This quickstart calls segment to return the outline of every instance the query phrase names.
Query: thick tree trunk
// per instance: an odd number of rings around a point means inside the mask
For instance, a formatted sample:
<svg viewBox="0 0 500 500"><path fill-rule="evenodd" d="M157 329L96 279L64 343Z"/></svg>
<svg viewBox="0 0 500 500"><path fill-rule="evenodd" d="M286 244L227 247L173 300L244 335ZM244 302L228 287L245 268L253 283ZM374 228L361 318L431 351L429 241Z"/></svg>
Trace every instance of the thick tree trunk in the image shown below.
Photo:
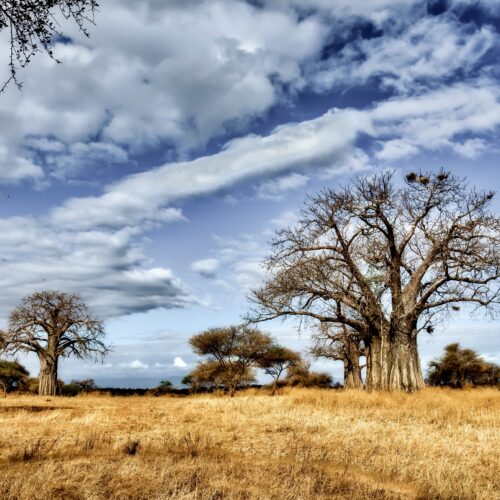
<svg viewBox="0 0 500 500"><path fill-rule="evenodd" d="M408 392L413 392L419 390L425 386L421 370L416 338L411 328L396 327L391 332L378 334L372 337L368 343L367 366L367 389L372 390L402 390Z"/></svg>
<svg viewBox="0 0 500 500"><path fill-rule="evenodd" d="M366 358L367 362L366 379L366 386L368 390L388 390L388 350L389 342L386 334L376 334L366 341L367 347L367 354Z"/></svg>
<svg viewBox="0 0 500 500"><path fill-rule="evenodd" d="M358 389L363 387L363 383L361 375L360 356L361 353L359 341L355 341L346 336L344 343L343 355L344 369L344 387L348 389Z"/></svg>
<svg viewBox="0 0 500 500"><path fill-rule="evenodd" d="M359 355L351 359L344 359L344 387L347 389L358 389L363 387L363 383L361 375L361 367L359 361Z"/></svg>
<svg viewBox="0 0 500 500"><path fill-rule="evenodd" d="M389 390L403 390L407 392L415 392L426 386L422 375L418 351L416 338L408 334L400 334L394 336L391 341L389 349L389 375L388 386Z"/></svg>
<svg viewBox="0 0 500 500"><path fill-rule="evenodd" d="M39 395L46 395L55 396L57 393L57 370L58 372L57 360L49 356L46 357L40 356L40 363L39 386Z"/></svg>

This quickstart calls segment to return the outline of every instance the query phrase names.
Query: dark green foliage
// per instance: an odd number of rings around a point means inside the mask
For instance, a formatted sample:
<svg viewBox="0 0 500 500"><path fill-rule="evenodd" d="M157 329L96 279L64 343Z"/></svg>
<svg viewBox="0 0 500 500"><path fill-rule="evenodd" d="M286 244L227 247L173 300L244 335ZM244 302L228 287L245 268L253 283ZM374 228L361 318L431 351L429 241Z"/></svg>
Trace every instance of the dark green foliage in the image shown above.
<svg viewBox="0 0 500 500"><path fill-rule="evenodd" d="M24 390L27 388L29 377L29 373L26 368L16 361L12 361L0 360L0 389L5 393L15 390Z"/></svg>
<svg viewBox="0 0 500 500"><path fill-rule="evenodd" d="M173 387L173 384L168 380L162 380L156 389L157 394L165 394L169 392L170 392Z"/></svg>
<svg viewBox="0 0 500 500"><path fill-rule="evenodd" d="M83 392L88 393L96 390L97 386L94 380L92 379L85 379L81 380L71 380L71 384L68 385L73 385L77 387L79 391L79 392Z"/></svg>
<svg viewBox="0 0 500 500"><path fill-rule="evenodd" d="M474 351L470 349L461 349L459 343L453 343L445 347L445 353L441 358L433 360L429 363L429 368L428 381L431 385L438 386L448 386L456 388L462 388L469 385L498 385L500 382L500 366L487 362Z"/></svg>
<svg viewBox="0 0 500 500"><path fill-rule="evenodd" d="M68 397L72 397L76 396L82 392L81 387L76 384L72 383L62 385L61 389L60 390L60 395Z"/></svg>

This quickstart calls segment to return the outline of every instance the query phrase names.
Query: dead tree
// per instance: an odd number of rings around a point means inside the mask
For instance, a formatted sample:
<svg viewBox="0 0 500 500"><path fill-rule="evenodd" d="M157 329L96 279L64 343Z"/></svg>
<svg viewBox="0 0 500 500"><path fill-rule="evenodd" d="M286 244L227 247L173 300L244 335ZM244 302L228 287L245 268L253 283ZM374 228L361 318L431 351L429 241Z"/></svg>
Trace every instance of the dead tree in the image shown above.
<svg viewBox="0 0 500 500"><path fill-rule="evenodd" d="M58 362L60 357L76 356L78 358L92 357L101 359L110 349L103 343L104 331L103 323L91 315L87 307L81 300L78 294L69 294L57 291L45 291L34 293L23 299L21 305L13 310L10 315L8 330L1 333L3 350L6 354L13 355L19 352L34 352L40 360L39 395L55 395L57 391Z"/></svg>
<svg viewBox="0 0 500 500"><path fill-rule="evenodd" d="M355 330L344 325L333 327L327 323L320 323L317 331L313 335L313 344L310 350L310 354L316 358L324 358L342 362L344 367L344 388L362 388L363 384L361 372L366 365L361 364L360 359L365 353L362 336Z"/></svg>
<svg viewBox="0 0 500 500"><path fill-rule="evenodd" d="M489 210L494 193L471 190L465 181L442 171L435 174L408 174L402 187L395 188L392 173L380 173L371 177L359 178L344 188L326 190L316 197L309 200L298 223L277 233L267 265L270 276L262 288L253 292L254 307L248 318L256 322L279 317L299 317L351 328L360 333L367 349L367 388L374 389L415 391L424 386L417 347L417 334L423 330L430 330L438 319L457 308L459 303L467 303L492 311L499 305L500 219Z"/></svg>

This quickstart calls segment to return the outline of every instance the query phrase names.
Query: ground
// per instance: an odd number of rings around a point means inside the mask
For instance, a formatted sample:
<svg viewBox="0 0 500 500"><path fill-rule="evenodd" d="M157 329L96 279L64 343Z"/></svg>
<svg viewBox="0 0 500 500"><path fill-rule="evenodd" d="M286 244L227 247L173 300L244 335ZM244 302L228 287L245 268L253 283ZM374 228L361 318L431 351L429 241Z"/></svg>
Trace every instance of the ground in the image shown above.
<svg viewBox="0 0 500 500"><path fill-rule="evenodd" d="M251 390L230 398L216 395L141 397L86 396L66 398L9 395L0 401L0 498L73 499L115 498L238 499L430 499L500 499L500 436L499 429L500 391L492 389L458 391L426 389L414 395L307 389L290 389L277 396Z"/></svg>

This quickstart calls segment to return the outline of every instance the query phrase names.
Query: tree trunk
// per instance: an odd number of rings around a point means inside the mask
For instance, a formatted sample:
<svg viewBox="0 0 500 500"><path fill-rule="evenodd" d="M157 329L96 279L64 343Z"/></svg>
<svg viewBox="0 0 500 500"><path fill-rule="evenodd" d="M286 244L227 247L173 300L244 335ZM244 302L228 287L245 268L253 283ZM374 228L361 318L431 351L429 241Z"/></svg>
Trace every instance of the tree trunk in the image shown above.
<svg viewBox="0 0 500 500"><path fill-rule="evenodd" d="M389 375L388 386L389 390L403 390L407 392L415 392L425 387L425 383L422 374L421 370L416 337L405 333L403 334L399 333L392 338L389 349Z"/></svg>
<svg viewBox="0 0 500 500"><path fill-rule="evenodd" d="M419 390L425 386L421 370L416 337L412 328L396 326L390 332L377 334L371 338L368 344L367 365L367 388L371 390L402 390L408 392L413 392Z"/></svg>
<svg viewBox="0 0 500 500"><path fill-rule="evenodd" d="M347 389L358 389L363 387L363 384L361 374L361 369L358 358L357 363L353 364L346 359L344 362L344 387Z"/></svg>
<svg viewBox="0 0 500 500"><path fill-rule="evenodd" d="M389 342L386 334L377 333L368 340L366 342L367 346L366 365L367 363L366 378L366 386L368 390L388 390L388 348Z"/></svg>
<svg viewBox="0 0 500 500"><path fill-rule="evenodd" d="M55 396L57 393L57 371L58 367L56 358L51 356L43 357L45 356L40 356L39 392L39 395L46 395Z"/></svg>
<svg viewBox="0 0 500 500"><path fill-rule="evenodd" d="M348 389L358 389L363 387L363 383L361 375L361 368L359 360L360 358L360 353L359 342L357 342L347 339L345 348L344 369L344 387Z"/></svg>

